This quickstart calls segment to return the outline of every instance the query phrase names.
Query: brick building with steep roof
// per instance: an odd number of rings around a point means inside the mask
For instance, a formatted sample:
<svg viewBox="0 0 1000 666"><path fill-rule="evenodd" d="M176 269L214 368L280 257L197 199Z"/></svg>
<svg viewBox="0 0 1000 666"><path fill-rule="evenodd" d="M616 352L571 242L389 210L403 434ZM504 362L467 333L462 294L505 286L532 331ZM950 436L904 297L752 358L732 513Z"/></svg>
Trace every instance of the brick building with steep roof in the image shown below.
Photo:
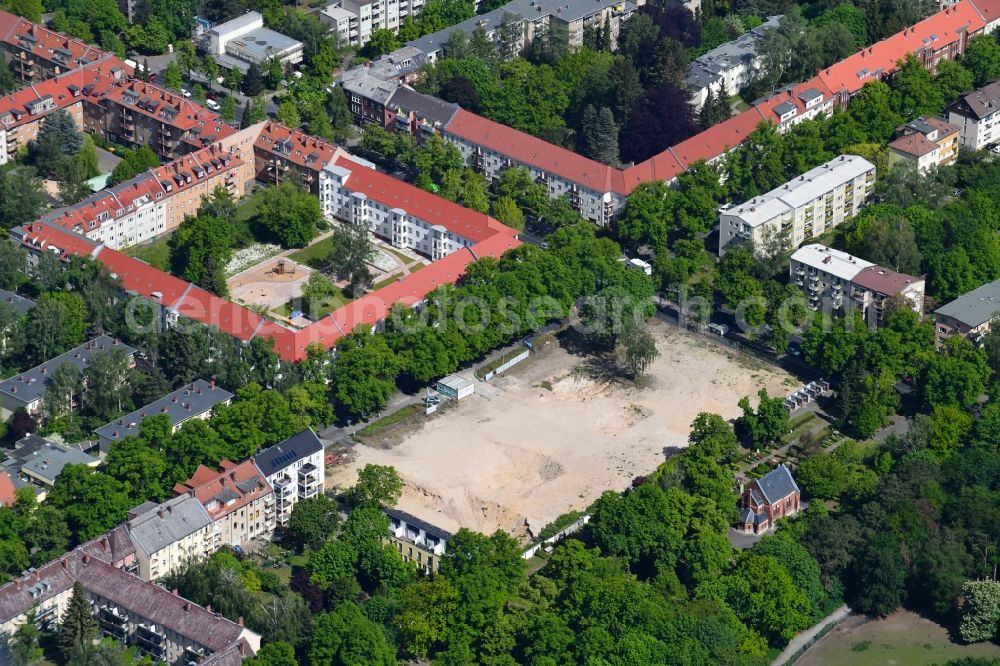
<svg viewBox="0 0 1000 666"><path fill-rule="evenodd" d="M760 478L752 480L744 489L741 496L739 525L743 531L759 534L774 528L779 519L793 516L798 512L800 504L800 491L789 469L785 465L780 465Z"/></svg>

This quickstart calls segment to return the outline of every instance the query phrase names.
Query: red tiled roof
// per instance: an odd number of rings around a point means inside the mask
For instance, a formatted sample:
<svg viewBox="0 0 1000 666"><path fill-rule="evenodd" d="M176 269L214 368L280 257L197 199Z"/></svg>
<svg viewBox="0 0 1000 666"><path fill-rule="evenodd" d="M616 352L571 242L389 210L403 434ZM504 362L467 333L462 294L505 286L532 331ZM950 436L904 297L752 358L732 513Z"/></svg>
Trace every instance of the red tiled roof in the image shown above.
<svg viewBox="0 0 1000 666"><path fill-rule="evenodd" d="M92 62L108 56L104 51L81 40L51 30L41 25L30 22L26 19L3 12L0 18L0 37L6 42L33 53L46 60L55 61L55 49L68 51L69 55L65 63L66 69L72 69L80 65L80 58ZM25 37L34 40L33 48L28 49L29 42L19 39Z"/></svg>
<svg viewBox="0 0 1000 666"><path fill-rule="evenodd" d="M178 315L214 326L224 333L244 341L249 341L265 319L256 312L210 293L198 287L192 287L182 301L172 308Z"/></svg>
<svg viewBox="0 0 1000 666"><path fill-rule="evenodd" d="M190 283L159 270L140 260L108 248L102 248L97 258L119 279L126 290L149 299L163 306L170 308L179 302L181 298L191 287Z"/></svg>
<svg viewBox="0 0 1000 666"><path fill-rule="evenodd" d="M271 488L253 461L249 459L238 465L224 459L220 464L220 471L216 472L200 464L193 476L187 482L175 485L175 494L179 495L190 492L203 504L213 520L238 510L255 500L270 492ZM221 494L229 495L235 493L235 501L229 505L224 501L219 501L216 507L209 509L210 504ZM246 484L253 481L257 484Z"/></svg>
<svg viewBox="0 0 1000 666"><path fill-rule="evenodd" d="M100 227L102 219L116 219L122 216L117 211L127 214L137 206L146 204L139 199L146 198L154 202L157 194L163 195L163 189L158 181L150 174L146 173L107 189L100 191L77 203L43 216L43 220L80 233L86 233Z"/></svg>
<svg viewBox="0 0 1000 666"><path fill-rule="evenodd" d="M929 140L921 133L915 133L902 136L889 143L889 147L896 151L917 157L926 155L939 148L938 144Z"/></svg>
<svg viewBox="0 0 1000 666"><path fill-rule="evenodd" d="M306 168L312 169L318 172L343 154L343 150L321 139L307 134L299 130L294 130L273 121L268 121L264 125L254 144L255 149L280 155L284 159ZM274 144L286 140L291 141L291 150L287 153L275 151ZM307 162L307 157L314 156L312 162Z"/></svg>
<svg viewBox="0 0 1000 666"><path fill-rule="evenodd" d="M563 148L548 143L531 135L487 119L460 108L445 127L445 132L491 149L521 163L534 166L599 193L621 190L620 171Z"/></svg>
<svg viewBox="0 0 1000 666"><path fill-rule="evenodd" d="M515 231L487 215L462 206L361 164L344 156L337 159L335 164L350 171L351 175L347 178L346 185L350 191L360 193L390 209L399 208L432 225L441 225L449 231L473 242L478 242L499 233L514 235Z"/></svg>
<svg viewBox="0 0 1000 666"><path fill-rule="evenodd" d="M165 191L175 194L197 184L206 178L215 175L220 171L234 168L239 166L244 162L238 156L225 150L220 146L214 144L179 158L167 164L152 170L153 174ZM202 170L202 178L197 177L198 169Z"/></svg>
<svg viewBox="0 0 1000 666"><path fill-rule="evenodd" d="M981 16L968 0L960 0L953 4L908 28L854 54L819 72L818 76L827 86L829 90L835 93L846 91L852 94L860 90L867 81L884 77L895 70L897 62L904 60L907 55L929 49L937 50L961 39L963 35L981 30L985 25Z"/></svg>
<svg viewBox="0 0 1000 666"><path fill-rule="evenodd" d="M859 272L851 281L866 289L891 296L899 293L912 284L922 281L924 279L901 273L879 266L870 266Z"/></svg>
<svg viewBox="0 0 1000 666"><path fill-rule="evenodd" d="M131 81L127 85L113 88L106 93L105 98L155 120L199 135L216 128L229 127L219 122L219 115L177 94L149 83L138 81ZM124 99L127 94L135 94L140 102L148 98L152 104L144 104L144 109L135 104L129 104ZM162 115L162 110L169 107L177 113L170 121Z"/></svg>
<svg viewBox="0 0 1000 666"><path fill-rule="evenodd" d="M13 507L16 500L16 490L7 470L0 470L0 506L7 507Z"/></svg>
<svg viewBox="0 0 1000 666"><path fill-rule="evenodd" d="M987 24L1000 20L1000 0L970 0L971 4L976 8L979 14Z"/></svg>
<svg viewBox="0 0 1000 666"><path fill-rule="evenodd" d="M23 227L25 232L22 241L27 246L36 250L57 252L60 258L67 259L71 255L84 256L93 256L99 247L97 243L79 234L40 222L34 222Z"/></svg>
<svg viewBox="0 0 1000 666"><path fill-rule="evenodd" d="M68 88L70 84L54 78L18 90L0 98L0 124L5 128L10 129L36 120L57 110L66 108L74 104L82 103L83 97L79 95L74 97ZM50 97L55 105L50 108L35 114L30 113L28 106L31 102L46 96Z"/></svg>
<svg viewBox="0 0 1000 666"><path fill-rule="evenodd" d="M713 160L741 143L765 120L756 107L747 110L684 141L671 149L675 156L685 165L689 165L698 160Z"/></svg>

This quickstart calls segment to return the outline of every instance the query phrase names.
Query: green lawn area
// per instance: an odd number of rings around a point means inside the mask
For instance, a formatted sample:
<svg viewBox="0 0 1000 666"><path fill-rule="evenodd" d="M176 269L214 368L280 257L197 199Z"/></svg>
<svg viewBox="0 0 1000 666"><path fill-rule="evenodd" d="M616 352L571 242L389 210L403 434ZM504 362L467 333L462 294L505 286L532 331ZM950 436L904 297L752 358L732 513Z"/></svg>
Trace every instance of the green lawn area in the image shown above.
<svg viewBox="0 0 1000 666"><path fill-rule="evenodd" d="M378 290L391 284L399 280L404 276L400 274L397 274L375 283L372 286L372 290Z"/></svg>
<svg viewBox="0 0 1000 666"><path fill-rule="evenodd" d="M750 108L748 104L737 94L729 98L728 100L732 108L734 108L736 113L742 112Z"/></svg>
<svg viewBox="0 0 1000 666"><path fill-rule="evenodd" d="M303 264L316 268L317 266L313 263L318 259L326 256L331 252L333 245L333 237L328 237L324 239L290 254L289 258L294 261Z"/></svg>
<svg viewBox="0 0 1000 666"><path fill-rule="evenodd" d="M236 212L234 217L238 221L246 221L253 217L256 213L259 202L259 195L255 195L243 199L237 206Z"/></svg>
<svg viewBox="0 0 1000 666"><path fill-rule="evenodd" d="M390 253L396 257L405 264L409 264L415 260L413 258L398 251L388 246L381 246L380 250L382 249Z"/></svg>
<svg viewBox="0 0 1000 666"><path fill-rule="evenodd" d="M355 433L355 437L373 436L388 428L401 422L422 411L423 407L418 404L413 404L402 408L376 421L370 423Z"/></svg>
<svg viewBox="0 0 1000 666"><path fill-rule="evenodd" d="M950 660L968 657L1000 658L1000 645L990 642L965 645L952 642L944 627L908 611L899 611L887 618L854 626L858 620L852 617L833 630L797 661L795 666L824 666L836 664L849 664L853 666L887 666L891 664L910 666L924 666L944 663Z"/></svg>
<svg viewBox="0 0 1000 666"><path fill-rule="evenodd" d="M139 259L161 270L167 271L169 266L170 252L168 242L169 236L163 236L149 243L140 245L133 246L124 250L125 254Z"/></svg>

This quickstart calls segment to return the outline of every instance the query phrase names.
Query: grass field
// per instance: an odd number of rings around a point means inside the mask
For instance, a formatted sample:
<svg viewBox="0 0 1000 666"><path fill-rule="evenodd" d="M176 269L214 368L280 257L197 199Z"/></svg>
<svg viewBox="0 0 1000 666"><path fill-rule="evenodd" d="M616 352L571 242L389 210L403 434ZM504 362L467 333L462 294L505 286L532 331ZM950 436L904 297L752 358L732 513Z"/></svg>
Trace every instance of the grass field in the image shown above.
<svg viewBox="0 0 1000 666"><path fill-rule="evenodd" d="M418 404L413 404L402 408L376 421L370 423L355 433L355 436L362 438L368 436L373 436L386 429L401 422L422 411L423 407Z"/></svg>
<svg viewBox="0 0 1000 666"><path fill-rule="evenodd" d="M321 268L313 263L318 259L327 256L333 248L333 240L332 236L304 248L296 251L290 254L289 258L297 262L316 268Z"/></svg>
<svg viewBox="0 0 1000 666"><path fill-rule="evenodd" d="M150 243L141 245L133 246L124 250L125 254L139 259L161 270L168 270L170 258L170 251L168 243L170 236L163 236Z"/></svg>
<svg viewBox="0 0 1000 666"><path fill-rule="evenodd" d="M993 643L983 643L964 645L952 642L945 627L907 611L900 611L885 619L867 622L854 615L832 631L796 662L794 666L830 666L844 664L855 666L925 666L965 657L1000 658L1000 646Z"/></svg>
<svg viewBox="0 0 1000 666"><path fill-rule="evenodd" d="M238 221L246 221L253 217L256 213L259 202L259 196L251 196L244 199L238 204L234 218Z"/></svg>

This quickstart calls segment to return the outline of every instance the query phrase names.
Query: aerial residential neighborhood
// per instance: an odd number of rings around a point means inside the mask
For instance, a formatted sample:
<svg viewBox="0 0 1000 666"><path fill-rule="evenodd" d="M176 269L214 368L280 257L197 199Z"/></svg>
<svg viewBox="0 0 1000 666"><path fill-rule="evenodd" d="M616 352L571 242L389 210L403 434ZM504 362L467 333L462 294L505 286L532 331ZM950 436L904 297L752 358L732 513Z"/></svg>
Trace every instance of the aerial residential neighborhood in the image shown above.
<svg viewBox="0 0 1000 666"><path fill-rule="evenodd" d="M16 665L352 666L366 664L1000 665L1000 534L992 514L1000 489L1000 139L992 135L1000 97L1000 2L880 3L873 0L739 2L340 0L305 3L186 2L0 2L0 446L0 663Z"/></svg>

